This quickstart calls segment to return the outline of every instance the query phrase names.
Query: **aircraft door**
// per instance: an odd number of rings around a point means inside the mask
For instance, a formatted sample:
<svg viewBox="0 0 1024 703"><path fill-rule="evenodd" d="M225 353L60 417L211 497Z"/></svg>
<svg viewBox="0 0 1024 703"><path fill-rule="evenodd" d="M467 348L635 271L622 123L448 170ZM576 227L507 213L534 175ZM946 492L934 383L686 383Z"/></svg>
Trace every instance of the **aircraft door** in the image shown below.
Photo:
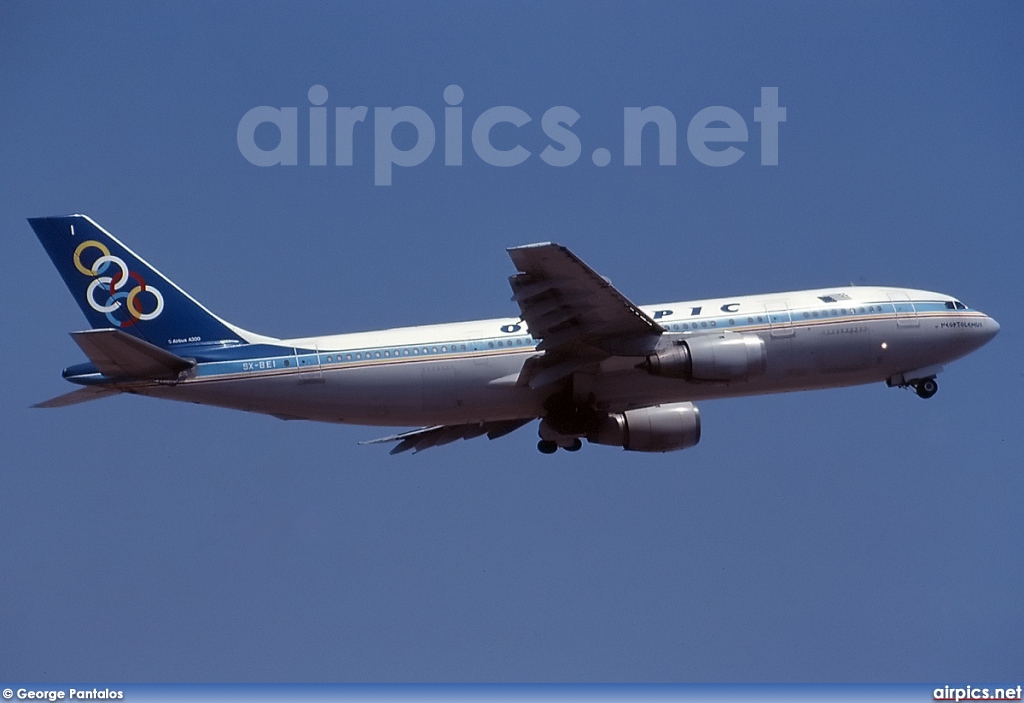
<svg viewBox="0 0 1024 703"><path fill-rule="evenodd" d="M765 311L770 327L770 334L772 338L779 338L790 337L794 335L794 330L790 311L786 301L770 301L765 304Z"/></svg>
<svg viewBox="0 0 1024 703"><path fill-rule="evenodd" d="M324 383L319 350L315 345L311 353L295 350L296 364L300 370L299 377L299 383Z"/></svg>
<svg viewBox="0 0 1024 703"><path fill-rule="evenodd" d="M916 309L908 294L902 293L889 293L888 296L894 308L896 317L897 327L918 327L920 323L918 318Z"/></svg>

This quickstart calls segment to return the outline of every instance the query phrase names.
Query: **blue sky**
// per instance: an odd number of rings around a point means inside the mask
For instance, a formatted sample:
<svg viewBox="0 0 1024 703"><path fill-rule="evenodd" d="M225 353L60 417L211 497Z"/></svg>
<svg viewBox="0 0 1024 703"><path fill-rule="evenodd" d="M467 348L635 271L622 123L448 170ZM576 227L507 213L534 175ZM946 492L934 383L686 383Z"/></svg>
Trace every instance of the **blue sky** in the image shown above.
<svg viewBox="0 0 1024 703"><path fill-rule="evenodd" d="M0 222L15 267L4 277L3 348L9 371L0 400L0 679L160 681L976 681L1019 677L1024 656L1024 502L1020 317L1024 164L1021 5L876 3L404 4L7 4L0 7ZM86 212L218 314L248 329L284 337L510 315L507 246L549 240L566 244L634 301L648 303L854 283L896 285L948 292L999 319L1003 330L992 344L946 370L936 399L876 386L704 403L702 443L686 452L646 457L591 445L578 454L538 455L532 426L493 443L478 439L407 457L355 444L382 429L295 423L242 413L124 396L50 412L28 406L69 389L59 370L85 359L66 333L86 325L24 218ZM437 128L438 143L422 165L394 168L392 186L374 186L374 107L423 109ZM298 165L258 167L243 158L235 136L243 114L260 105L298 108ZM366 106L370 116L354 130L353 166L309 166L308 90L324 85L328 108ZM729 106L750 128L742 159L723 169L704 166L687 150L686 125L708 106ZM677 163L659 167L655 142L645 140L641 167L623 166L623 109L656 105L670 110L678 124ZM522 165L499 169L471 150L470 126L485 109L518 106L532 121L493 130L494 146L531 151ZM575 109L582 156L564 169L543 163L542 115L556 105ZM761 166L755 113L762 87L777 87L788 117L779 130L779 166ZM464 165L444 166L444 89L463 88ZM407 126L394 131L395 144L409 149L416 134ZM608 148L612 162L601 169L590 158L595 148ZM269 149L275 136L262 127L255 139Z"/></svg>

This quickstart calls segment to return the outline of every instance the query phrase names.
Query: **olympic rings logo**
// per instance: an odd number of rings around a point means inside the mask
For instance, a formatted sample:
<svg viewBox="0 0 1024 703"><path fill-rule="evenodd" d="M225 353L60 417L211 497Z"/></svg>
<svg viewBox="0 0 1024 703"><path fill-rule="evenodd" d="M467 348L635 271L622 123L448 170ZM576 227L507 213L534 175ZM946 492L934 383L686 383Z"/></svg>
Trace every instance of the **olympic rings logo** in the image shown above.
<svg viewBox="0 0 1024 703"><path fill-rule="evenodd" d="M160 315L164 308L164 298L157 288L148 286L138 273L130 271L123 259L111 255L109 249L99 241L89 240L80 244L75 250L73 260L78 271L84 275L95 277L86 291L86 299L91 308L106 315L111 324L123 328L132 326L138 322L151 320ZM87 267L82 261L82 253L89 249L97 249L101 254ZM113 314L123 307L128 315L127 319L119 319ZM128 292L123 290L131 278L138 284ZM101 290L107 295L107 299L101 303L97 300L96 293ZM112 276L104 275L112 266L118 269ZM145 312L143 306L144 301L152 305L152 310ZM150 301L145 301L144 294L148 294Z"/></svg>

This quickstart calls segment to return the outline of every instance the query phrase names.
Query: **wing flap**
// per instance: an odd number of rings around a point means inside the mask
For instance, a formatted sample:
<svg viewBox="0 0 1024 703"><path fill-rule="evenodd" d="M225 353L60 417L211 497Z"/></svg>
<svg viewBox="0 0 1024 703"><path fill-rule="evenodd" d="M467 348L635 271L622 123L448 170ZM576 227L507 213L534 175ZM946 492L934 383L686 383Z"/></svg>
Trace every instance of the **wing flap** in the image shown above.
<svg viewBox="0 0 1024 703"><path fill-rule="evenodd" d="M592 365L591 360L571 358L546 367L530 375L527 383L531 389L535 390L562 380Z"/></svg>
<svg viewBox="0 0 1024 703"><path fill-rule="evenodd" d="M540 338L541 342L538 344L537 349L543 351L554 351L575 345L583 341L586 334L585 328L579 324L573 324L556 331L551 331L534 335L536 338Z"/></svg>
<svg viewBox="0 0 1024 703"><path fill-rule="evenodd" d="M444 445L462 439L471 439L486 434L490 440L496 439L512 432L535 418L523 418L514 420L447 425L430 426L377 439L359 442L364 445L393 442L399 442L389 453L393 455L411 450L416 453L432 447Z"/></svg>
<svg viewBox="0 0 1024 703"><path fill-rule="evenodd" d="M72 338L103 375L113 378L124 378L154 380L172 380L178 378L180 373L193 367L195 362L176 355L168 351L116 329L98 329L71 333Z"/></svg>
<svg viewBox="0 0 1024 703"><path fill-rule="evenodd" d="M542 280L534 282L528 282L526 278L520 279L512 277L513 296L511 300L518 302L535 297L547 292L560 285L565 286L567 282L559 279Z"/></svg>

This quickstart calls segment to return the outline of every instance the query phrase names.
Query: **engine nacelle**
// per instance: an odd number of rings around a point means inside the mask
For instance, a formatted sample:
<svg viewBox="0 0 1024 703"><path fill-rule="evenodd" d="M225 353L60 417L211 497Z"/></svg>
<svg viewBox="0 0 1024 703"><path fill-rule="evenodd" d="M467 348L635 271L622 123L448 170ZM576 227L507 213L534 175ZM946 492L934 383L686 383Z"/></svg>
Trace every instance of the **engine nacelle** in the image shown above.
<svg viewBox="0 0 1024 703"><path fill-rule="evenodd" d="M713 335L702 335L693 337L676 346L657 351L646 358L646 367L651 374L695 381L716 382L744 381L753 376L763 374L766 367L766 357L765 342L756 334L747 334L724 333Z"/></svg>
<svg viewBox="0 0 1024 703"><path fill-rule="evenodd" d="M588 434L587 439L593 443L622 447L627 450L645 452L668 452L696 446L700 439L701 429L699 412L696 406L687 402L629 410L609 415L595 432Z"/></svg>

